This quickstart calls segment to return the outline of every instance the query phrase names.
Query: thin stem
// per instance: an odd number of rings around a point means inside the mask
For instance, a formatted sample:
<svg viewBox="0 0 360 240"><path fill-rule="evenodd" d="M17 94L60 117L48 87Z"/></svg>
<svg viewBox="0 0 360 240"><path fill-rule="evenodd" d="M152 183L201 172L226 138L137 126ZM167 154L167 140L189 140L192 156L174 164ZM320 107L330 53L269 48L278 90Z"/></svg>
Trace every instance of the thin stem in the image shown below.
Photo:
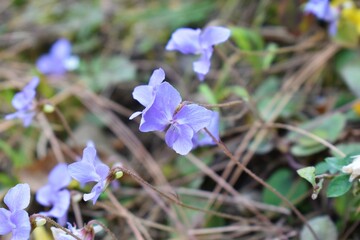
<svg viewBox="0 0 360 240"><path fill-rule="evenodd" d="M74 135L66 119L59 109L56 106L55 108L55 112L58 116L67 133L69 134L69 136L75 145L78 146L78 144Z"/></svg>
<svg viewBox="0 0 360 240"><path fill-rule="evenodd" d="M308 223L305 218L295 206L284 196L273 187L267 183L240 162L236 160L232 153L230 151L226 146L225 144L215 138L207 128L203 128L207 133L219 147L224 153L226 155L230 158L230 160L234 162L238 167L244 171L251 177L260 184L262 185L273 193L278 197L292 209L292 210L299 218L309 229L315 238L315 239L320 240L317 235L313 229Z"/></svg>
<svg viewBox="0 0 360 240"><path fill-rule="evenodd" d="M109 198L112 203L118 210L118 211L123 213L128 223L134 234L136 238L136 239L143 240L144 240L143 236L141 234L137 228L136 228L134 220L129 214L126 208L125 208L118 202L116 198L110 190L108 190L106 191Z"/></svg>
<svg viewBox="0 0 360 240"><path fill-rule="evenodd" d="M62 153L60 145L44 113L40 112L37 116L40 124L42 127L45 135L48 139L49 140L51 145L54 152L54 154L58 162L63 163L65 162L65 159L63 153Z"/></svg>
<svg viewBox="0 0 360 240"><path fill-rule="evenodd" d="M158 193L163 197L178 205L189 209L198 211L210 214L217 216L234 220L238 221L242 221L245 219L238 217L232 215L219 212L210 210L207 210L200 208L195 207L185 204L175 197L171 196L168 195L162 192L147 182L136 174L129 170L123 167L116 167L118 170L123 172L123 173L128 175L141 184L145 185L146 186Z"/></svg>
<svg viewBox="0 0 360 240"><path fill-rule="evenodd" d="M30 219L34 219L34 220L38 217L43 218L49 223L55 227L60 229L62 230L73 237L78 240L83 240L74 234L68 229L60 225L56 222L50 218L42 215L40 214L34 214L30 216Z"/></svg>

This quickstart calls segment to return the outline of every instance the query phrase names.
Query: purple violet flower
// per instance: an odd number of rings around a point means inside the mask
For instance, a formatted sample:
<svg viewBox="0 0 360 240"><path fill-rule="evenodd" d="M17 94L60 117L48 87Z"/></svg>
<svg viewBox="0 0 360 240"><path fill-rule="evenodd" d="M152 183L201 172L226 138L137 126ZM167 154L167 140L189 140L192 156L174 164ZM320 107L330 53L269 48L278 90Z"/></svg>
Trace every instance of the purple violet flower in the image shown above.
<svg viewBox="0 0 360 240"><path fill-rule="evenodd" d="M56 165L49 174L48 183L37 191L36 199L41 205L46 206L52 206L51 211L39 213L44 215L58 218L58 222L63 226L66 222L66 217L67 213L70 203L70 192L66 188L69 184L71 180L70 176L67 169L67 164L63 163L59 163L61 164Z"/></svg>
<svg viewBox="0 0 360 240"><path fill-rule="evenodd" d="M221 43L226 41L230 37L231 31L224 27L208 27L201 31L200 29L182 28L178 29L172 34L171 38L166 47L166 49L171 51L176 50L184 54L199 54L201 55L199 59L193 63L193 69L197 74L200 81L203 81L210 68L211 62L210 60L213 52L213 46Z"/></svg>
<svg viewBox="0 0 360 240"><path fill-rule="evenodd" d="M71 55L71 43L66 39L63 38L56 41L52 46L48 54L45 54L39 57L36 64L39 71L46 75L62 75L69 71L76 69L79 63L79 59L77 56Z"/></svg>
<svg viewBox="0 0 360 240"><path fill-rule="evenodd" d="M23 90L15 94L12 100L12 104L13 106L17 111L14 113L9 114L5 116L5 120L9 120L17 118L22 119L24 127L28 127L31 123L33 118L35 115L35 110L34 101L36 93L36 89L39 83L39 78L35 77L23 88Z"/></svg>
<svg viewBox="0 0 360 240"><path fill-rule="evenodd" d="M130 116L130 120L146 112L147 110L152 104L155 98L157 87L164 81L165 77L165 73L162 68L161 68L154 70L150 78L149 83L150 84L146 85L137 86L134 90L132 94L134 99L135 99L146 108L142 111L139 111L134 113Z"/></svg>
<svg viewBox="0 0 360 240"><path fill-rule="evenodd" d="M336 34L338 21L339 13L337 9L332 7L329 0L311 0L305 5L304 12L306 13L310 13L314 15L317 18L324 21L329 23L329 30L328 30L331 35L335 35Z"/></svg>
<svg viewBox="0 0 360 240"><path fill-rule="evenodd" d="M192 140L194 147L195 148L201 146L212 145L216 145L216 144L206 131L203 129L200 130L200 131L195 134ZM213 136L218 140L219 140L219 125L220 117L218 112L214 111L213 110L211 120L208 126L206 127Z"/></svg>
<svg viewBox="0 0 360 240"><path fill-rule="evenodd" d="M30 201L30 188L28 184L17 184L16 186L10 189L4 197L4 201L7 206L9 210L4 208L0 208L0 235L6 235L12 232L12 240L28 240L30 237L30 233L31 227L28 213L24 209L29 205Z"/></svg>
<svg viewBox="0 0 360 240"><path fill-rule="evenodd" d="M107 181L107 177L110 171L109 167L100 161L97 156L96 150L93 144L88 144L86 148L84 149L83 154L81 161L73 163L68 166L68 169L70 176L79 182L83 185L89 182L96 182L96 185L94 186L89 194L84 194L83 198L86 202L91 199L93 200L93 204L95 204L99 196L103 191L106 187L108 183Z"/></svg>
<svg viewBox="0 0 360 240"><path fill-rule="evenodd" d="M186 105L181 103L182 101L181 97L178 91L167 82L164 82L157 87L157 92L152 104L142 116L143 118L139 128L141 132L158 131L166 131L165 140L168 146L172 148L178 153L185 156L193 147L192 139L195 133L209 125L212 115L212 111L206 109L206 108L193 104Z"/></svg>

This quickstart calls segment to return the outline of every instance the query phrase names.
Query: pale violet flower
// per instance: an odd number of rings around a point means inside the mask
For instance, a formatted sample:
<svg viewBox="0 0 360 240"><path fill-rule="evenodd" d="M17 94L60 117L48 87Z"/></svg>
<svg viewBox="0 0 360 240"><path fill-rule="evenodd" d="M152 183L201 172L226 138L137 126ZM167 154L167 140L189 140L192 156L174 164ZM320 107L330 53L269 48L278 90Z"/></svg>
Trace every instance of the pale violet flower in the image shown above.
<svg viewBox="0 0 360 240"><path fill-rule="evenodd" d="M96 182L95 186L94 186L89 194L84 194L83 198L85 201L92 200L94 205L100 195L104 190L108 184L107 179L108 175L110 171L109 167L100 161L97 156L96 150L93 144L88 144L86 148L84 149L83 154L81 161L73 163L68 166L68 170L71 177L78 181L79 183L83 185L89 182Z"/></svg>
<svg viewBox="0 0 360 240"><path fill-rule="evenodd" d="M15 94L12 100L12 104L13 106L17 111L14 113L9 114L5 116L6 121L7 120L15 119L17 118L22 120L23 122L24 127L28 127L31 124L32 120L36 113L35 110L34 101L36 94L36 89L39 83L39 79L38 77L34 77L21 91Z"/></svg>
<svg viewBox="0 0 360 240"><path fill-rule="evenodd" d="M154 100L156 93L157 88L165 79L165 72L161 68L154 70L150 78L149 83L150 84L146 85L137 86L134 90L132 94L134 99L135 99L146 108L142 111L139 111L132 114L129 119L131 120L132 119L147 111L147 110L152 104Z"/></svg>
<svg viewBox="0 0 360 240"><path fill-rule="evenodd" d="M360 175L360 155L356 155L358 156L353 156L354 159L353 162L343 167L342 168L342 172L347 173L345 174L350 174L349 182L350 181L351 183L354 179L359 177Z"/></svg>
<svg viewBox="0 0 360 240"><path fill-rule="evenodd" d="M339 15L339 11L338 9L331 6L329 0L311 0L306 3L304 10L304 12L313 14L315 17L319 19L329 23L329 30L328 30L331 35L335 35L337 30L338 21Z"/></svg>
<svg viewBox="0 0 360 240"><path fill-rule="evenodd" d="M67 39L61 38L54 43L51 48L48 54L41 55L37 61L36 66L40 72L46 75L62 75L69 71L75 70L79 64L79 58L76 56L71 54L71 43Z"/></svg>
<svg viewBox="0 0 360 240"><path fill-rule="evenodd" d="M4 201L8 209L0 208L0 235L6 235L12 232L12 236L11 240L27 240L30 238L30 234L31 226L28 213L24 209L29 205L30 201L30 188L28 184L17 184L16 186L10 189L4 197Z"/></svg>
<svg viewBox="0 0 360 240"><path fill-rule="evenodd" d="M224 27L219 27L211 26L204 29L205 30L186 28L181 28L175 31L172 35L169 41L166 46L166 50L172 51L175 50L180 52L184 54L193 54L200 55L199 59L193 63L193 70L197 73L199 80L203 81L206 75L209 71L211 63L211 58L213 51L213 46L225 42L229 38L231 34L230 30Z"/></svg>
<svg viewBox="0 0 360 240"><path fill-rule="evenodd" d="M164 82L158 86L156 94L152 104L142 116L142 120L140 125L139 130L143 132L156 131L166 131L165 137L165 141L168 146L172 148L178 153L185 156L193 147L192 139L197 132L205 127L209 126L213 112L205 108L195 104L181 104L182 100L178 91L168 83Z"/></svg>
<svg viewBox="0 0 360 240"><path fill-rule="evenodd" d="M216 145L216 143L208 133L203 129L200 129L194 136L192 140L194 147L193 145L194 148L202 146L211 145ZM213 110L211 119L209 125L206 127L209 132L214 136L216 140L219 140L219 127L220 117L218 112L214 111Z"/></svg>
<svg viewBox="0 0 360 240"><path fill-rule="evenodd" d="M50 207L51 205L51 210L44 212L39 213L46 216L56 217L61 225L65 225L67 217L67 213L70 203L70 192L66 188L69 184L71 180L70 176L67 169L67 164L63 163L59 163L59 164L55 166L49 174L48 183L37 191L36 195L36 199L41 205Z"/></svg>

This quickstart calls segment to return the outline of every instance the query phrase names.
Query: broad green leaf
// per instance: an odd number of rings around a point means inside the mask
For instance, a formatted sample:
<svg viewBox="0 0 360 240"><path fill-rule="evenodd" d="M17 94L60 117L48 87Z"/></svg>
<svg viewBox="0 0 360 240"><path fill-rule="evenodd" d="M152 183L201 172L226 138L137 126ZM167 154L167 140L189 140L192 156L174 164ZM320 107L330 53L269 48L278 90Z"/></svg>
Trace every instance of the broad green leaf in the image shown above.
<svg viewBox="0 0 360 240"><path fill-rule="evenodd" d="M280 80L278 77L274 76L269 76L271 77L266 78L256 90L253 96L254 96L254 98L259 100L260 99L264 98L264 96L273 96L279 90L280 86Z"/></svg>
<svg viewBox="0 0 360 240"><path fill-rule="evenodd" d="M333 179L330 182L327 189L327 197L338 197L344 194L348 191L349 191L352 185L352 184L349 180L349 175L347 174L342 174L338 176L337 176Z"/></svg>
<svg viewBox="0 0 360 240"><path fill-rule="evenodd" d="M349 143L338 144L334 146L347 155L351 155L352 156L356 155L360 155L360 143L355 142ZM334 156L337 156L336 152L332 151L331 150L331 154Z"/></svg>
<svg viewBox="0 0 360 240"><path fill-rule="evenodd" d="M351 91L358 97L360 97L360 83L359 85L360 79L360 56L358 52L348 50L342 52L337 55L336 60L336 69Z"/></svg>
<svg viewBox="0 0 360 240"><path fill-rule="evenodd" d="M335 211L338 216L349 216L349 220L352 221L359 221L360 217L359 213L357 209L359 208L360 204L360 196L359 194L355 195L350 191L345 194L339 197L335 198L333 202L333 206ZM341 223L344 225L346 225L342 227L346 227L347 222L349 221L341 221L343 222L339 222L339 224Z"/></svg>
<svg viewBox="0 0 360 240"><path fill-rule="evenodd" d="M329 116L321 117L314 119L303 124L299 126L299 127L316 135L320 134L322 138L331 142L334 142L340 135L345 126L346 120L344 114L340 113L336 113ZM289 139L293 141L298 140L301 136L301 138L306 137L298 133L292 132L288 135ZM326 137L324 134L326 131Z"/></svg>
<svg viewBox="0 0 360 240"><path fill-rule="evenodd" d="M298 141L298 144L304 147L312 147L316 145L319 145L319 142L312 138L305 136L304 137L300 137ZM327 131L326 131L323 129L316 129L311 132L315 135L316 135L321 138L326 138L327 136Z"/></svg>
<svg viewBox="0 0 360 240"><path fill-rule="evenodd" d="M305 147L299 144L297 145L292 146L290 150L293 155L300 157L310 156L311 155L317 153L326 149L326 146L322 145L321 144L309 147Z"/></svg>
<svg viewBox="0 0 360 240"><path fill-rule="evenodd" d="M352 162L352 158L351 157L339 158L333 157L329 157L325 159L325 160L331 168L333 168L339 171L341 171L342 167L347 165L351 163Z"/></svg>
<svg viewBox="0 0 360 240"><path fill-rule="evenodd" d="M315 177L315 167L311 166L310 166L308 167L307 167L297 170L297 172L299 175L301 177L305 179L312 184L313 188L316 184Z"/></svg>
<svg viewBox="0 0 360 240"><path fill-rule="evenodd" d="M318 239L323 240L337 240L338 238L338 232L336 227L332 220L331 220L329 216L320 216L311 219L307 222L312 228L316 234ZM316 240L312 233L306 225L304 225L301 231L300 236L300 240Z"/></svg>
<svg viewBox="0 0 360 240"><path fill-rule="evenodd" d="M301 125L300 128L310 132L315 135L330 142L333 142L337 140L345 126L346 120L344 114L340 113L335 113L335 114L328 116L317 118ZM295 132L292 132L287 135L289 140L296 144L290 149L292 153L297 156L307 156L321 151L327 148L320 143L316 144L313 140L307 140L304 138L310 138Z"/></svg>
<svg viewBox="0 0 360 240"><path fill-rule="evenodd" d="M299 179L294 177L292 172L287 169L280 169L273 173L270 177L266 182L288 198L291 202L296 203L296 200L302 196L307 193L308 188L307 184ZM264 188L262 196L264 202L268 204L277 205L281 205L282 201L273 193L269 189Z"/></svg>
<svg viewBox="0 0 360 240"><path fill-rule="evenodd" d="M328 163L324 162L319 162L319 163L315 165L315 175L318 175L323 174L330 170L330 165L329 167Z"/></svg>
<svg viewBox="0 0 360 240"><path fill-rule="evenodd" d="M247 28L238 27L235 27L231 28L232 33L232 37L234 41L241 50L249 51L248 55L245 55L244 58L246 60L251 64L254 69L261 69L263 65L263 57L262 57L258 55L253 55L252 56L251 51L263 50L264 48L264 43L262 38L260 34L257 32Z"/></svg>

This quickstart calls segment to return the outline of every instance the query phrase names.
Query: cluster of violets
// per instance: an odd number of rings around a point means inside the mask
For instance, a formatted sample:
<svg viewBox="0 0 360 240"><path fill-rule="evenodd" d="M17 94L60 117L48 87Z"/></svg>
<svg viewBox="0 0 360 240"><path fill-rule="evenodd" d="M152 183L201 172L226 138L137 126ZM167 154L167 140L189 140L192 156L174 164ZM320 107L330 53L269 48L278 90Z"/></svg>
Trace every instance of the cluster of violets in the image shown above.
<svg viewBox="0 0 360 240"><path fill-rule="evenodd" d="M165 131L165 142L178 153L183 155L188 153L194 148L199 146L215 144L213 138L219 139L219 114L196 104L183 102L179 92L165 80L165 72L160 68L153 72L148 85L139 86L134 89L133 97L143 105L145 109L132 115L130 120L142 114L139 130L143 132L156 131ZM82 159L69 165L61 163L53 168L48 177L48 183L36 192L36 201L50 210L38 213L44 216L56 218L58 223L64 226L67 221L67 214L72 197L68 187L72 178L78 181L82 187L91 182L95 183L91 192L83 195L83 201L91 200L94 205L101 194L113 179L120 178L122 174L113 171L98 158L94 144L90 142L84 150ZM176 50L184 54L200 55L199 59L193 63L193 68L201 82L209 71L211 65L210 61L213 51L213 46L227 40L230 35L230 30L223 27L209 27L202 31L198 29L182 28L174 32L166 47L169 51ZM0 208L0 235L12 234L12 240L25 240L30 238L31 225L29 215L25 210L30 202L30 188L28 184L19 184L9 190L4 199L6 205L8 209ZM39 71L45 75L61 75L76 68L79 61L77 57L71 54L71 43L65 39L60 39L54 43L49 52L38 59L36 64ZM21 91L14 96L12 103L17 112L4 116L8 120L17 118L22 120L24 126L28 127L36 113L36 89L39 84L39 77L34 77ZM52 227L54 238L64 240L75 239L61 230ZM68 224L69 231L83 239L85 235L89 236L87 228L77 229ZM204 128L208 129L212 136L205 133ZM93 239L93 234L85 239Z"/></svg>
<svg viewBox="0 0 360 240"><path fill-rule="evenodd" d="M65 225L67 221L67 214L70 204L71 198L71 194L67 187L70 183L72 178L78 181L82 187L89 182L94 182L95 184L90 193L83 195L84 201L92 200L93 204L95 204L100 195L108 185L111 180L118 178L117 172L111 173L109 167L103 163L98 157L93 143L88 143L87 147L84 149L82 159L69 165L62 163L55 166L49 174L48 183L37 191L36 196L37 202L46 207L50 207L49 211L38 213L44 216L57 218L59 225ZM5 196L4 201L8 209L0 208L0 235L5 235L12 233L12 240L24 240L29 239L31 227L30 221L28 213L24 209L30 204L30 188L28 184L19 184L9 190ZM81 229L77 229L68 223L68 229L77 236L81 236L88 235L91 228L87 226ZM75 239L61 230L52 229L55 239L68 240ZM93 239L94 233L93 231L91 237L85 239Z"/></svg>
<svg viewBox="0 0 360 240"><path fill-rule="evenodd" d="M306 4L304 8L304 12L313 15L318 19L328 23L328 33L332 36L336 35L338 29L340 18L348 22L355 26L358 34L360 34L360 9L356 7L356 4L351 0L336 0L332 1L328 0L309 0Z"/></svg>
<svg viewBox="0 0 360 240"><path fill-rule="evenodd" d="M142 85L135 88L132 95L144 108L142 111L136 112L130 116L130 120L141 115L139 130L143 132L159 131L165 133L165 143L179 154L186 155L193 149L199 146L216 144L219 138L219 113L196 104L183 101L178 91L169 83L165 81L165 73L163 69L159 68L152 73L148 85ZM82 159L69 165L61 163L54 167L48 178L48 183L36 192L36 201L50 210L39 214L44 216L56 218L59 224L64 226L67 221L67 215L72 197L68 187L72 178L79 182L82 188L89 182L95 183L90 193L83 194L83 201L91 200L94 205L101 194L112 180L121 177L122 173L113 171L99 159L93 143L88 143L83 152ZM178 51L184 54L201 55L193 64L193 69L201 82L210 69L213 46L225 42L230 36L230 30L223 27L208 27L203 30L198 29L182 28L175 31L166 46L166 50L173 51ZM30 202L30 188L28 184L19 184L9 190L4 199L7 208L0 208L0 235L12 234L12 240L26 240L30 238L31 225L29 215L25 210ZM39 71L46 75L61 75L68 71L76 68L79 62L79 58L71 54L71 43L65 39L60 39L53 45L48 53L40 57L36 64ZM12 104L16 112L5 116L6 119L18 118L22 120L25 127L29 126L36 113L36 106L35 99L39 78L35 77L18 93L13 97ZM318 18L330 23L330 33L336 32L339 9L334 7L326 0L310 0L305 6L305 12L313 14ZM94 232L88 225L80 230L68 223L68 230L81 239L94 239ZM360 176L360 159L358 155L354 162L343 168L343 172L351 174L350 181ZM51 228L55 239L68 240L75 239L58 228Z"/></svg>

